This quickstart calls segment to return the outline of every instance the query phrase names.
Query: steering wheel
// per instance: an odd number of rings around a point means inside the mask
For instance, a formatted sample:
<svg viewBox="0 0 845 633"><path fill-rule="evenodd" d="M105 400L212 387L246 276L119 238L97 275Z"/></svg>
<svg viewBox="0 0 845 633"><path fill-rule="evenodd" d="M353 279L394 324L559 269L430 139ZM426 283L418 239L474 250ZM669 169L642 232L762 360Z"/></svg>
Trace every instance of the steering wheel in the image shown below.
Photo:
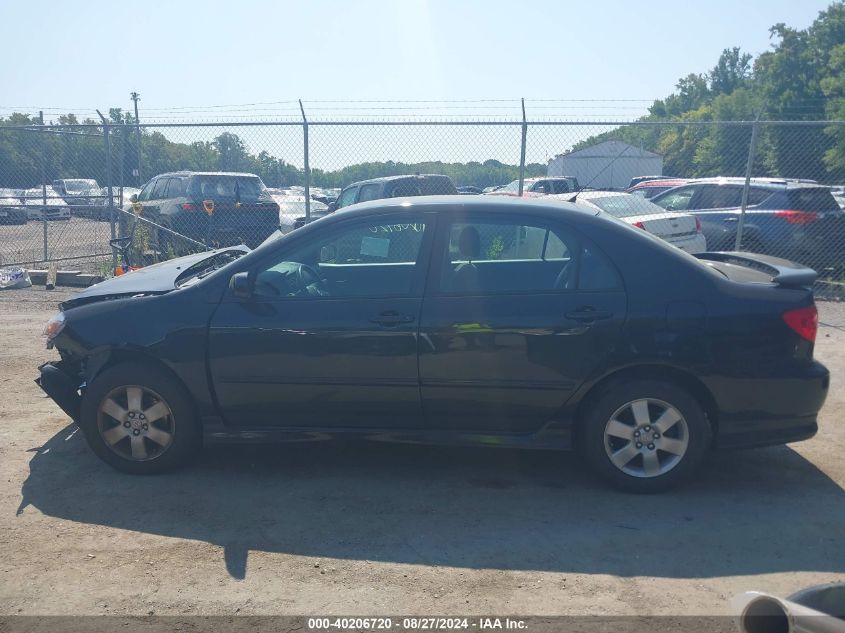
<svg viewBox="0 0 845 633"><path fill-rule="evenodd" d="M328 288L324 280L314 268L306 264L299 264L297 270L297 279L301 287L301 290L308 294L315 294L319 296L328 296L329 292Z"/></svg>

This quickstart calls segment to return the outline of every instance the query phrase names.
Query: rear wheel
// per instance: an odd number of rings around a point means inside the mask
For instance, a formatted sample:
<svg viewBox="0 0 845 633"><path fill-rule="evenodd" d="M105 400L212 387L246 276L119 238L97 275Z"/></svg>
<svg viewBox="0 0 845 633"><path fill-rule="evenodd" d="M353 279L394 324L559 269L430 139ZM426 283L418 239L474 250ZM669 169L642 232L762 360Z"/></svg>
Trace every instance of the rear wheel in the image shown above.
<svg viewBox="0 0 845 633"><path fill-rule="evenodd" d="M106 370L92 382L86 391L82 403L80 426L92 450L103 460L118 470L134 474L150 474L164 472L184 465L199 446L199 429L189 396L171 378L158 368L140 363L124 363Z"/></svg>
<svg viewBox="0 0 845 633"><path fill-rule="evenodd" d="M673 383L655 380L635 380L613 385L593 403L585 417L582 439L584 453L595 471L617 488L632 492L658 492L677 485L689 476L700 463L710 443L712 432L701 406L689 392Z"/></svg>

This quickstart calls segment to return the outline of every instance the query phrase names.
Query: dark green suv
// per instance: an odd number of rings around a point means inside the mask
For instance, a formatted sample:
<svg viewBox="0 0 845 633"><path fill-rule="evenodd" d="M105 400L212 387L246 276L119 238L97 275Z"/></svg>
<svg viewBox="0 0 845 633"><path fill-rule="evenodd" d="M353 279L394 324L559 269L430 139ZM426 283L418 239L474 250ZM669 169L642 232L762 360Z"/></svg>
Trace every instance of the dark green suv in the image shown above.
<svg viewBox="0 0 845 633"><path fill-rule="evenodd" d="M132 197L133 205L142 217L170 231L153 229L149 246L162 254L178 254L192 249L192 241L216 247L245 243L251 247L256 246L279 228L279 206L266 191L264 184L256 174L227 172L190 172L184 171L158 175L146 183L138 195ZM121 225L126 228L128 215L122 214ZM125 235L130 232L124 227L120 232Z"/></svg>

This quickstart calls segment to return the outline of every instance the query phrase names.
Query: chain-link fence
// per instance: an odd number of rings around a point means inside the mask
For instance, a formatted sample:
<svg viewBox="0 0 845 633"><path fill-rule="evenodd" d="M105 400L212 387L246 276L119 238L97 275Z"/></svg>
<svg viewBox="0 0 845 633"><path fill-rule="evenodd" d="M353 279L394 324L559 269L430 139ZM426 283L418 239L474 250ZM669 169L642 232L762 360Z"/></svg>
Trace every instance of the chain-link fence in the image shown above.
<svg viewBox="0 0 845 633"><path fill-rule="evenodd" d="M367 198L424 193L425 187L347 186L390 175L445 174L461 193L538 196L550 194L598 207L691 252L742 249L788 258L817 268L829 290L841 289L845 276L845 216L842 209L845 180L845 121L674 122L595 122L510 120L310 121L298 120L229 123L30 125L0 125L0 264L39 267L56 260L64 267L108 274L118 262L138 265L217 246L244 242L253 247L279 228L286 232L311 218ZM111 238L129 236L132 243L123 251L110 245Z"/></svg>

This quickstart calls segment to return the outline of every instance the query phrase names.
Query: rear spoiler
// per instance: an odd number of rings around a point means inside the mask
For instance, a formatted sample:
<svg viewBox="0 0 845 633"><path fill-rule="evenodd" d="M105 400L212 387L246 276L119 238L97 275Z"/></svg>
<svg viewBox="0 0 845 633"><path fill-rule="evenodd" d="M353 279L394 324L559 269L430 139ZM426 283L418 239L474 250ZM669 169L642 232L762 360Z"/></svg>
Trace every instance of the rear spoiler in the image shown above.
<svg viewBox="0 0 845 633"><path fill-rule="evenodd" d="M785 287L811 287L818 277L817 272L798 263L784 259L750 252L706 252L696 254L697 259L726 263L745 267L760 271L772 276L772 282Z"/></svg>

